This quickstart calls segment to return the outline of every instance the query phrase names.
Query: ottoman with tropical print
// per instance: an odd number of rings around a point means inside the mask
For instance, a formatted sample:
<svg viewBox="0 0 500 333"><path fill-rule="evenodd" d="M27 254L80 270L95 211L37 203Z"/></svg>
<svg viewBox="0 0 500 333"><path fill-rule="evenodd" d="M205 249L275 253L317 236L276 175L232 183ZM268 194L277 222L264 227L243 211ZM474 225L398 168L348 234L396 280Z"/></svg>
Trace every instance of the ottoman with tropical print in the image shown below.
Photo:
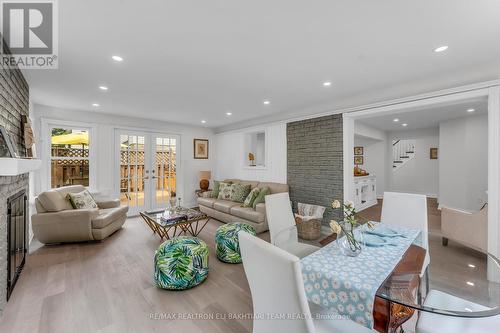
<svg viewBox="0 0 500 333"><path fill-rule="evenodd" d="M205 242L198 238L189 236L181 236L168 240L161 244L156 251L154 260L155 266L155 272L154 276L157 286L164 289L177 290L182 290L191 288L203 282L207 276L209 271L208 264L209 251Z"/></svg>
<svg viewBox="0 0 500 333"><path fill-rule="evenodd" d="M238 237L238 232L243 231L255 236L256 232L254 228L248 224L242 223L233 223L227 224L221 226L217 229L215 237L217 258L222 261L228 263L242 263L240 252Z"/></svg>

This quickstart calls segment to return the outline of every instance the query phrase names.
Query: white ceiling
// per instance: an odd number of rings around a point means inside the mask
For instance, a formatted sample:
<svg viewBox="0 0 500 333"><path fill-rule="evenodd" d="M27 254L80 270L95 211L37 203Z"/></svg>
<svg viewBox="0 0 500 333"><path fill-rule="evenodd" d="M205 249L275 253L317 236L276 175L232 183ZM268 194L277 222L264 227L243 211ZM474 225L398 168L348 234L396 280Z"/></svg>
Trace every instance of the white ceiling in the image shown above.
<svg viewBox="0 0 500 333"><path fill-rule="evenodd" d="M58 0L60 13L60 70L25 70L34 102L58 107L148 118L197 125L205 118L207 127L222 127L255 119L301 112L323 111L338 107L352 106L480 81L500 78L500 0L412 0L347 1L333 0L261 0L245 1L223 0L202 1L144 0ZM449 51L437 54L432 49L444 44L449 45ZM110 57L116 54L125 58L124 63L114 63ZM102 84L109 85L109 91L101 92L97 87ZM332 80L332 87L321 86L324 80ZM95 102L102 104L97 111L90 105ZM272 101L268 107L262 104L264 98ZM229 110L234 114L230 118L225 115Z"/></svg>
<svg viewBox="0 0 500 333"><path fill-rule="evenodd" d="M488 103L486 98L476 99L438 105L430 107L410 109L403 112L394 112L380 116L365 117L356 121L368 126L385 131L398 131L428 128L437 128L441 122L462 117L469 117L479 115L483 115L488 113ZM474 112L468 112L469 109L474 109ZM396 118L400 120L397 122L392 121ZM406 123L406 127L401 126Z"/></svg>

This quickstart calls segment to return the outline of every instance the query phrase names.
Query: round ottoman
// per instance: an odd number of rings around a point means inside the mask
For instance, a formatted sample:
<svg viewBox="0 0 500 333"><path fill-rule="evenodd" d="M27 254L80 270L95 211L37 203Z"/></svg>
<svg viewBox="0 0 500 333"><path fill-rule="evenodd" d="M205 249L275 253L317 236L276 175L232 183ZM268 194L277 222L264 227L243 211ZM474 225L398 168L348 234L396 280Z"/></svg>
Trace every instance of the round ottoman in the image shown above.
<svg viewBox="0 0 500 333"><path fill-rule="evenodd" d="M243 231L255 236L256 234L255 229L251 226L247 224L243 223L232 223L230 224L226 224L219 227L217 229L215 237L217 258L222 261L228 263L242 263L240 252L238 237L238 232Z"/></svg>
<svg viewBox="0 0 500 333"><path fill-rule="evenodd" d="M195 237L187 236L181 236L168 240L161 244L156 251L154 260L155 268L155 272L154 276L157 286L164 289L177 290L182 290L191 288L203 282L207 276L209 271L208 266L208 259L209 255L208 248L205 242Z"/></svg>

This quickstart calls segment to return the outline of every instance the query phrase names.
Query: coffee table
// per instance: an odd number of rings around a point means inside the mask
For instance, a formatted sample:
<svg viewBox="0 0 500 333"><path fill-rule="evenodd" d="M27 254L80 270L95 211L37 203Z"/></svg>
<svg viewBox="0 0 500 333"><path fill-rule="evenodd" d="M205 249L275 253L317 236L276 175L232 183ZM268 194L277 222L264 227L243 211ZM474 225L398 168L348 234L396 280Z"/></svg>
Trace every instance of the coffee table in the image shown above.
<svg viewBox="0 0 500 333"><path fill-rule="evenodd" d="M168 210L148 211L140 212L141 216L150 229L162 239L168 239L188 233L189 234L196 237L204 228L211 218L205 214L195 209L183 208L181 207L172 212Z"/></svg>

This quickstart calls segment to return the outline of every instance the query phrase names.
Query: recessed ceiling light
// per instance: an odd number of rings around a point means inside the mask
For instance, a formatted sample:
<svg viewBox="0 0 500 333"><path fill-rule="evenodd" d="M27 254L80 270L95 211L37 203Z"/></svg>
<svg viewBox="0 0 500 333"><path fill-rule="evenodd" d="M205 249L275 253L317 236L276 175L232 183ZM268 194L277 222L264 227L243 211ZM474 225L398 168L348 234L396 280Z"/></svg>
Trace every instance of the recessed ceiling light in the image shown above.
<svg viewBox="0 0 500 333"><path fill-rule="evenodd" d="M201 120L201 123L204 124L206 123L206 120Z"/></svg>
<svg viewBox="0 0 500 333"><path fill-rule="evenodd" d="M407 123L403 123L402 126L405 127L409 125Z"/></svg>
<svg viewBox="0 0 500 333"><path fill-rule="evenodd" d="M117 62L122 62L123 60L124 59L120 56L115 55L111 57L113 58L112 59Z"/></svg>
<svg viewBox="0 0 500 333"><path fill-rule="evenodd" d="M232 112L226 112L227 117L228 116L231 116L232 114Z"/></svg>
<svg viewBox="0 0 500 333"><path fill-rule="evenodd" d="M327 81L323 83L323 86L327 87L331 86L332 83L329 81Z"/></svg>
<svg viewBox="0 0 500 333"><path fill-rule="evenodd" d="M92 106L94 107L98 107L101 106L97 103L93 103Z"/></svg>
<svg viewBox="0 0 500 333"><path fill-rule="evenodd" d="M471 108L466 111L470 113L475 112L475 109L474 108Z"/></svg>
<svg viewBox="0 0 500 333"><path fill-rule="evenodd" d="M263 103L265 105L269 105L270 103L270 101L268 100L264 100Z"/></svg>
<svg viewBox="0 0 500 333"><path fill-rule="evenodd" d="M99 89L103 91L107 91L108 89L108 87L103 85L99 86Z"/></svg>
<svg viewBox="0 0 500 333"><path fill-rule="evenodd" d="M394 122L399 122L399 119L398 118L394 118L393 121Z"/></svg>
<svg viewBox="0 0 500 333"><path fill-rule="evenodd" d="M444 45L443 46L437 47L434 51L434 52L439 53L447 50L448 48L448 46Z"/></svg>
<svg viewBox="0 0 500 333"><path fill-rule="evenodd" d="M465 282L468 284L466 285L472 286L476 285L472 282L470 281Z"/></svg>
<svg viewBox="0 0 500 333"><path fill-rule="evenodd" d="M473 268L477 267L473 264L468 264L468 267Z"/></svg>

